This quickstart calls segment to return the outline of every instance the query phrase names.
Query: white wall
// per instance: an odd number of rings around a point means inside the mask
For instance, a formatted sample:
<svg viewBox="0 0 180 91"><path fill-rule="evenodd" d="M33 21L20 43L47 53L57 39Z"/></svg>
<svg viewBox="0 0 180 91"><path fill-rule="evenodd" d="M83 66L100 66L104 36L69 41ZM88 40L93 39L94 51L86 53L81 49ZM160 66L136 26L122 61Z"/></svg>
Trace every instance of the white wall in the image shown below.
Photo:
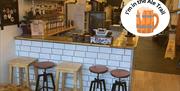
<svg viewBox="0 0 180 91"><path fill-rule="evenodd" d="M0 61L0 70L1 68L0 75L0 83L8 82L8 66L7 62L11 59L15 57L15 44L14 37L18 35L19 34L17 30L17 25L14 25L10 26L4 27L4 29L2 32L0 29L0 58L1 56Z"/></svg>

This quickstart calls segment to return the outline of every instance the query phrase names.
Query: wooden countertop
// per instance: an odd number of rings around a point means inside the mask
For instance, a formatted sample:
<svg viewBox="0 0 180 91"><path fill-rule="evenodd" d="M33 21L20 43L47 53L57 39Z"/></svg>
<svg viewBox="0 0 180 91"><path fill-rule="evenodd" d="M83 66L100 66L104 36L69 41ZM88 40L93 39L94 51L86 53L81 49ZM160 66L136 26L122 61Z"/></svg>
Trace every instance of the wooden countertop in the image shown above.
<svg viewBox="0 0 180 91"><path fill-rule="evenodd" d="M109 45L93 44L89 43L73 42L71 37L64 37L54 36L48 37L32 36L19 36L15 37L15 39L20 40L29 40L33 41L48 42L59 43L72 44L79 45L94 46L98 46L98 47L100 46L105 47L120 48L131 48L129 49L134 48L136 48L138 41L138 37L134 37L132 43L133 41L132 45L127 45L127 40L126 42L127 38L125 37L125 33L123 32L115 39L114 39L112 44L110 45Z"/></svg>

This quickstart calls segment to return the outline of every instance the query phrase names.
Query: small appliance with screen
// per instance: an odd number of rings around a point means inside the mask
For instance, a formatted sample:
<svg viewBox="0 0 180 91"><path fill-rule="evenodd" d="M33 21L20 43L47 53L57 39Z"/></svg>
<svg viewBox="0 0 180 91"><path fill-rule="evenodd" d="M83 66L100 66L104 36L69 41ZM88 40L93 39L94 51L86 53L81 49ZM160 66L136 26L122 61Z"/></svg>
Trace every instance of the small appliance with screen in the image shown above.
<svg viewBox="0 0 180 91"><path fill-rule="evenodd" d="M105 12L89 12L89 32L93 35L96 33L92 30L95 29L100 28L104 28L105 23L104 25L105 21L105 17L106 18Z"/></svg>

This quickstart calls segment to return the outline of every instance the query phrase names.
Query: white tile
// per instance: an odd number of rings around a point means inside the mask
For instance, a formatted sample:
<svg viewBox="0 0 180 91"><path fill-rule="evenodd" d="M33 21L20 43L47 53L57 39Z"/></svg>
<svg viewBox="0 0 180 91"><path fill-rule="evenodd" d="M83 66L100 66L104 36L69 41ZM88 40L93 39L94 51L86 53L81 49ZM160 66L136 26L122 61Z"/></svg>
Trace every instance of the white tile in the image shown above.
<svg viewBox="0 0 180 91"><path fill-rule="evenodd" d="M64 52L60 49L52 49L52 53L55 54L59 54L60 55Z"/></svg>
<svg viewBox="0 0 180 91"><path fill-rule="evenodd" d="M112 76L110 72L111 70L110 71L109 66L107 66L109 71L109 72L104 73L102 76L102 78L112 78Z"/></svg>
<svg viewBox="0 0 180 91"><path fill-rule="evenodd" d="M49 48L41 48L41 52L43 53L47 53L51 54L52 52L53 51Z"/></svg>
<svg viewBox="0 0 180 91"><path fill-rule="evenodd" d="M88 81L83 81L83 88L87 87L88 85ZM85 91L89 91L87 90L82 90Z"/></svg>
<svg viewBox="0 0 180 91"><path fill-rule="evenodd" d="M130 68L130 63L128 62L120 62L120 67L126 68Z"/></svg>
<svg viewBox="0 0 180 91"><path fill-rule="evenodd" d="M132 60L131 56L123 56L123 61L129 62L133 61Z"/></svg>
<svg viewBox="0 0 180 91"><path fill-rule="evenodd" d="M83 75L90 75L90 71L86 69L82 69Z"/></svg>
<svg viewBox="0 0 180 91"><path fill-rule="evenodd" d="M91 64L83 64L83 69L88 70L89 70L89 67L93 65Z"/></svg>
<svg viewBox="0 0 180 91"><path fill-rule="evenodd" d="M21 40L15 40L15 44L17 45L21 45L22 41L21 43Z"/></svg>
<svg viewBox="0 0 180 91"><path fill-rule="evenodd" d="M20 50L20 46L18 45L16 45L16 51L19 51Z"/></svg>
<svg viewBox="0 0 180 91"><path fill-rule="evenodd" d="M91 52L99 52L99 47L88 46L88 51Z"/></svg>
<svg viewBox="0 0 180 91"><path fill-rule="evenodd" d="M83 81L89 81L89 77L87 75L83 75Z"/></svg>
<svg viewBox="0 0 180 91"><path fill-rule="evenodd" d="M19 48L23 51L30 51L30 47L28 46L22 46Z"/></svg>
<svg viewBox="0 0 180 91"><path fill-rule="evenodd" d="M54 48L60 49L64 49L64 44L56 43L54 43Z"/></svg>
<svg viewBox="0 0 180 91"><path fill-rule="evenodd" d="M120 67L117 69L123 69L129 71L130 71L131 68Z"/></svg>
<svg viewBox="0 0 180 91"><path fill-rule="evenodd" d="M83 91L88 91L89 89L90 84L89 86L88 84L88 87L83 87Z"/></svg>
<svg viewBox="0 0 180 91"><path fill-rule="evenodd" d="M96 64L103 65L107 65L107 60L100 59L96 59Z"/></svg>
<svg viewBox="0 0 180 91"><path fill-rule="evenodd" d="M125 55L132 55L132 50L128 49L125 50Z"/></svg>
<svg viewBox="0 0 180 91"><path fill-rule="evenodd" d="M116 61L108 60L108 65L111 66L120 66L120 65L119 61Z"/></svg>
<svg viewBox="0 0 180 91"><path fill-rule="evenodd" d="M70 50L75 50L76 46L71 44L65 44L65 49Z"/></svg>
<svg viewBox="0 0 180 91"><path fill-rule="evenodd" d="M109 59L109 54L102 53L98 53L98 58L101 59Z"/></svg>
<svg viewBox="0 0 180 91"><path fill-rule="evenodd" d="M35 58L39 58L39 53L35 53L31 52L30 54L29 52L29 56Z"/></svg>
<svg viewBox="0 0 180 91"><path fill-rule="evenodd" d="M29 52L19 51L19 56L26 56L26 58L29 54Z"/></svg>
<svg viewBox="0 0 180 91"><path fill-rule="evenodd" d="M53 43L47 42L43 42L43 47L49 48L53 48Z"/></svg>
<svg viewBox="0 0 180 91"><path fill-rule="evenodd" d="M86 57L91 58L97 58L97 53L90 52L86 52Z"/></svg>
<svg viewBox="0 0 180 91"><path fill-rule="evenodd" d="M123 54L121 55L125 54L124 49L112 48L112 53L115 54Z"/></svg>
<svg viewBox="0 0 180 91"><path fill-rule="evenodd" d="M85 57L85 52L77 51L75 51L74 54L75 56L80 57Z"/></svg>
<svg viewBox="0 0 180 91"><path fill-rule="evenodd" d="M19 51L16 51L16 56L19 56Z"/></svg>
<svg viewBox="0 0 180 91"><path fill-rule="evenodd" d="M83 63L83 58L79 57L73 57L73 62L76 62Z"/></svg>
<svg viewBox="0 0 180 91"><path fill-rule="evenodd" d="M66 81L67 84L72 85L73 83L73 79L71 79L67 78Z"/></svg>
<svg viewBox="0 0 180 91"><path fill-rule="evenodd" d="M91 81L95 79L93 78L96 78L96 76L89 76L89 80ZM95 75L96 75L96 74L95 73Z"/></svg>
<svg viewBox="0 0 180 91"><path fill-rule="evenodd" d="M62 60L65 61L72 61L72 56L62 56Z"/></svg>
<svg viewBox="0 0 180 91"><path fill-rule="evenodd" d="M105 78L106 83L108 84L112 84L113 82L112 78Z"/></svg>
<svg viewBox="0 0 180 91"><path fill-rule="evenodd" d="M110 60L122 60L122 55L120 55L110 54Z"/></svg>
<svg viewBox="0 0 180 91"><path fill-rule="evenodd" d="M32 46L31 45L31 41L23 40L22 41L22 45Z"/></svg>
<svg viewBox="0 0 180 91"><path fill-rule="evenodd" d="M110 71L116 69L117 69L121 66L117 67L119 66L107 66L109 70Z"/></svg>
<svg viewBox="0 0 180 91"><path fill-rule="evenodd" d="M42 42L32 41L32 46L37 47L42 47Z"/></svg>
<svg viewBox="0 0 180 91"><path fill-rule="evenodd" d="M83 51L87 51L87 46L77 45L76 46L76 50Z"/></svg>
<svg viewBox="0 0 180 91"><path fill-rule="evenodd" d="M54 60L61 60L61 56L59 55L51 55L51 59Z"/></svg>
<svg viewBox="0 0 180 91"><path fill-rule="evenodd" d="M40 54L40 58L43 59L50 59L50 55L48 54Z"/></svg>
<svg viewBox="0 0 180 91"><path fill-rule="evenodd" d="M31 52L40 52L40 47L31 47Z"/></svg>
<svg viewBox="0 0 180 91"><path fill-rule="evenodd" d="M111 53L111 48L100 47L100 52L105 53Z"/></svg>
<svg viewBox="0 0 180 91"><path fill-rule="evenodd" d="M72 56L74 55L74 52L70 50L63 50L63 55Z"/></svg>
<svg viewBox="0 0 180 91"><path fill-rule="evenodd" d="M84 58L84 63L93 64L95 64L95 59L91 58Z"/></svg>

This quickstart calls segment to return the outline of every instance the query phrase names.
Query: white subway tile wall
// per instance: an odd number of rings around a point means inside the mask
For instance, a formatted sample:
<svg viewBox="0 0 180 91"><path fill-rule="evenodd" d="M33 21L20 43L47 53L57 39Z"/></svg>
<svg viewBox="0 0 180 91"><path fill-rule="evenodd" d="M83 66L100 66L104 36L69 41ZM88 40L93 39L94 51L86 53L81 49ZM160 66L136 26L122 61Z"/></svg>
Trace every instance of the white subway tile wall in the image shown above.
<svg viewBox="0 0 180 91"><path fill-rule="evenodd" d="M98 59L109 59L109 54L102 53L98 53Z"/></svg>
<svg viewBox="0 0 180 91"><path fill-rule="evenodd" d="M22 40L22 45L25 45L30 46L31 45L31 41L28 41Z"/></svg>
<svg viewBox="0 0 180 91"><path fill-rule="evenodd" d="M119 68L122 69L129 70L131 69L131 65L133 58L133 51L132 49L118 48L98 47L93 46L75 45L59 43L43 42L32 41L22 40L17 40L15 41L16 45L16 52L17 56L24 56L38 58L40 62L41 61L51 61L56 63L60 63L63 61L78 62L83 64L83 87L84 91L88 91L89 89L90 83L96 76L97 75L90 72L89 73L89 68L90 66L98 64L105 65L109 68L109 71L113 69ZM105 79L106 81L107 91L110 91L111 89L112 83L116 80L109 74L111 73L106 73L100 76L100 77ZM67 80L67 85L68 87L72 87L72 76L68 76ZM29 79L33 80L34 78L33 68L32 67L32 72L30 75L31 78ZM49 72L55 73L55 70L53 69ZM129 83L129 79L124 79L128 81Z"/></svg>
<svg viewBox="0 0 180 91"><path fill-rule="evenodd" d="M53 43L43 42L43 47L49 48L53 48Z"/></svg>

